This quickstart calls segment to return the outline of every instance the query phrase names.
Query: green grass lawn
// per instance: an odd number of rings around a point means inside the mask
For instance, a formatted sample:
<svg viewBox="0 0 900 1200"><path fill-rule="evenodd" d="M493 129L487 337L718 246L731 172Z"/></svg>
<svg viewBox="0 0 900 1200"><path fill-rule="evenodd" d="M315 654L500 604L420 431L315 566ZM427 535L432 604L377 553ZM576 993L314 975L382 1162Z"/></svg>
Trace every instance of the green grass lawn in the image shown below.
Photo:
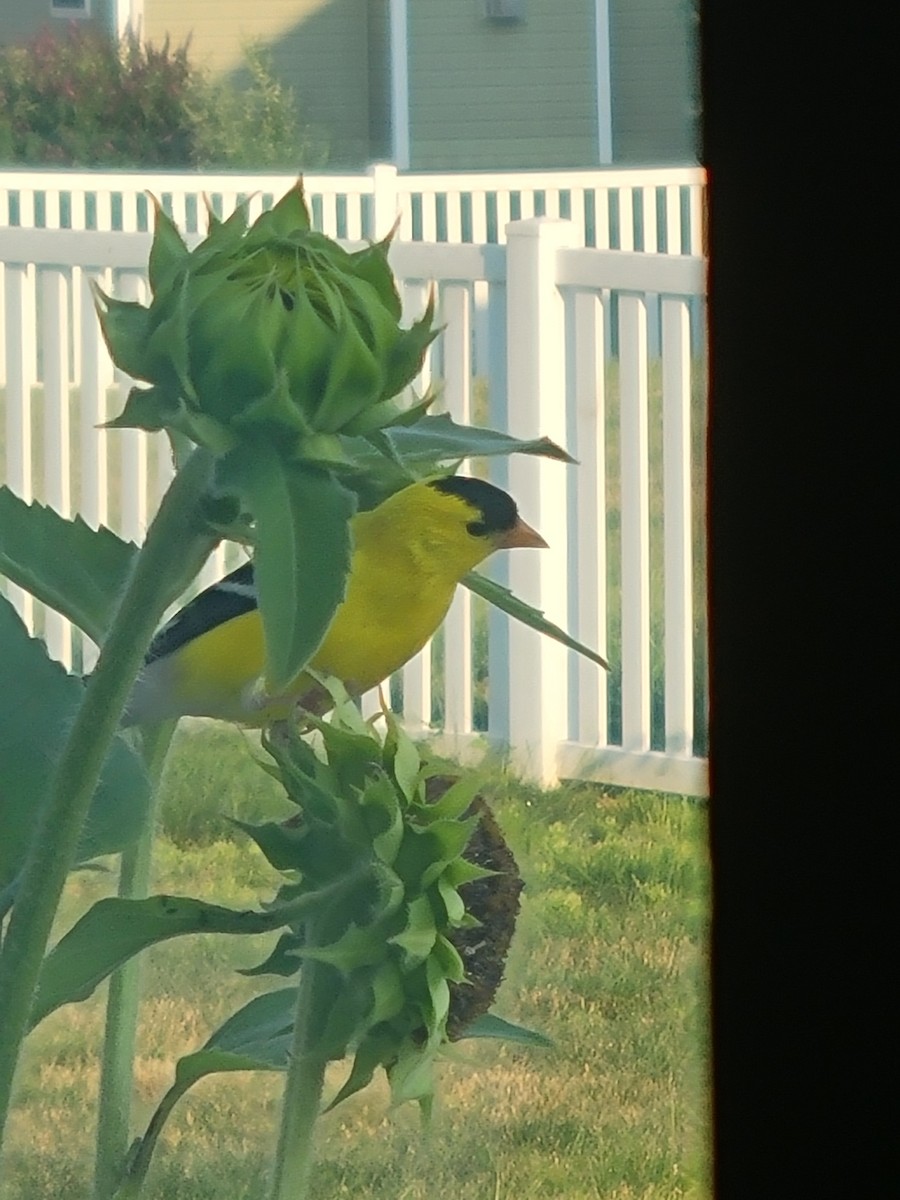
<svg viewBox="0 0 900 1200"><path fill-rule="evenodd" d="M462 1042L443 1066L434 1128L424 1138L413 1106L389 1112L387 1090L380 1081L321 1120L317 1142L316 1196L360 1200L589 1200L700 1200L709 1195L706 954L708 890L704 804L678 797L574 785L547 793L521 784L498 769L486 789L526 882L517 934L495 1012L551 1035L554 1049L521 1051L487 1042ZM252 743L233 730L199 725L181 734L167 772L154 888L248 908L271 896L276 876L258 851L224 818L260 819L286 810L275 784L253 764ZM0 1191L3 1200L89 1200L103 989L89 1001L60 1010L38 1027L27 1045ZM146 1191L147 1200L249 1200L263 1197L277 1119L281 1076L246 1073L205 1080L181 1102L163 1137ZM158 947L145 958L145 997L136 1067L135 1132L139 1132L170 1082L177 1056L198 1047L212 1029L249 996L285 981L242 977L234 969L261 962L276 935L261 938L189 937ZM113 885L113 877L90 872L72 876L60 921L61 928Z"/></svg>

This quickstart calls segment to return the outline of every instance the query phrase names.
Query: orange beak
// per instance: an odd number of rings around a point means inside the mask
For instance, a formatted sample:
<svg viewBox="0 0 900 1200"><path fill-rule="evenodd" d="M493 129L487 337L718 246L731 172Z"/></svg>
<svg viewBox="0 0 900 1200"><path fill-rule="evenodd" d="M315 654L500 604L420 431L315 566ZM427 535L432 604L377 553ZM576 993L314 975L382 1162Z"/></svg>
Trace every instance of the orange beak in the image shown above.
<svg viewBox="0 0 900 1200"><path fill-rule="evenodd" d="M519 518L513 528L500 536L497 541L498 548L532 547L537 548L548 548L548 544L542 536L533 528Z"/></svg>

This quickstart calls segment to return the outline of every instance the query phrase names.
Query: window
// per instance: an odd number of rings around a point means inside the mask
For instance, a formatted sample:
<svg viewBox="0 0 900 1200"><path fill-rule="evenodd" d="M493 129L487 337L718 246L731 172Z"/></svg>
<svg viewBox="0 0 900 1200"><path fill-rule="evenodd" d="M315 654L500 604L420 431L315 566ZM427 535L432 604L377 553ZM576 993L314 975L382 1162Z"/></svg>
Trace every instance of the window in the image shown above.
<svg viewBox="0 0 900 1200"><path fill-rule="evenodd" d="M90 17L90 0L50 0L50 12L52 16L69 17Z"/></svg>
<svg viewBox="0 0 900 1200"><path fill-rule="evenodd" d="M513 24L525 22L525 0L484 0L484 11L486 20L495 24Z"/></svg>

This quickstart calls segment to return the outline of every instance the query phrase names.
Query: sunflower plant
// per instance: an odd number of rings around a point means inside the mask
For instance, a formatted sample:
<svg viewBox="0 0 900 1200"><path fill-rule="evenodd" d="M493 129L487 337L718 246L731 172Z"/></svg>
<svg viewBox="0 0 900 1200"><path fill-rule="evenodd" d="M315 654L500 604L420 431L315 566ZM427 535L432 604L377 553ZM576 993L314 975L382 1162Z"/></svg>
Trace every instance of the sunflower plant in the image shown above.
<svg viewBox="0 0 900 1200"><path fill-rule="evenodd" d="M275 897L253 912L237 912L190 897L146 896L154 795L172 726L150 728L130 739L118 729L123 708L157 623L223 537L252 545L271 687L295 677L319 646L343 593L351 550L350 518L416 479L453 468L466 457L526 452L572 461L549 440L524 441L429 414L432 397L402 401L436 333L433 303L407 328L388 259L390 238L353 252L312 229L301 184L250 225L242 208L223 222L210 214L209 235L191 250L159 205L148 266L152 300L145 306L96 292L98 317L114 362L137 381L113 425L166 432L178 468L141 549L0 489L0 572L75 623L101 647L97 666L86 682L65 674L0 597L0 766L4 783L0 853L0 1124L6 1116L20 1045L27 1031L62 1004L80 1001L112 974L101 1092L96 1197L138 1195L166 1115L195 1080L212 1071L259 1069L286 1072L282 1119L270 1184L272 1200L307 1195L312 1129L321 1105L325 1064L346 1058L351 1064L332 1107L385 1069L396 1099L431 1100L433 1059L449 1039L494 1035L543 1042L488 1013L514 923L520 885L514 861L477 793L477 782L424 758L388 711L368 725L338 689L329 721L306 713L302 727L281 723L265 731L266 769L277 777L298 811L285 823L246 830L285 881ZM136 1002L133 967L142 949L168 938L207 931L252 935L281 930L279 942L259 971L292 981L236 1012L195 1054L185 1057L147 1132L128 1149L128 1111ZM68 871L111 852L123 854L119 895L96 904L46 953L51 927ZM513 615L581 650L585 649L491 581L476 575L465 582Z"/></svg>

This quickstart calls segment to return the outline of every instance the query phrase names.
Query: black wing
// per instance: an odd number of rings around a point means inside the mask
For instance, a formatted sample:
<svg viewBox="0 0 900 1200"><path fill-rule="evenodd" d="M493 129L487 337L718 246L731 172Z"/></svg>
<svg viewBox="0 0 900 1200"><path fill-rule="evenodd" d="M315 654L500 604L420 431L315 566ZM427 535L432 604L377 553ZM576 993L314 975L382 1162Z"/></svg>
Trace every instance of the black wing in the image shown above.
<svg viewBox="0 0 900 1200"><path fill-rule="evenodd" d="M181 609L157 632L147 652L145 665L172 654L195 638L217 626L257 608L253 564L249 561L200 593Z"/></svg>

